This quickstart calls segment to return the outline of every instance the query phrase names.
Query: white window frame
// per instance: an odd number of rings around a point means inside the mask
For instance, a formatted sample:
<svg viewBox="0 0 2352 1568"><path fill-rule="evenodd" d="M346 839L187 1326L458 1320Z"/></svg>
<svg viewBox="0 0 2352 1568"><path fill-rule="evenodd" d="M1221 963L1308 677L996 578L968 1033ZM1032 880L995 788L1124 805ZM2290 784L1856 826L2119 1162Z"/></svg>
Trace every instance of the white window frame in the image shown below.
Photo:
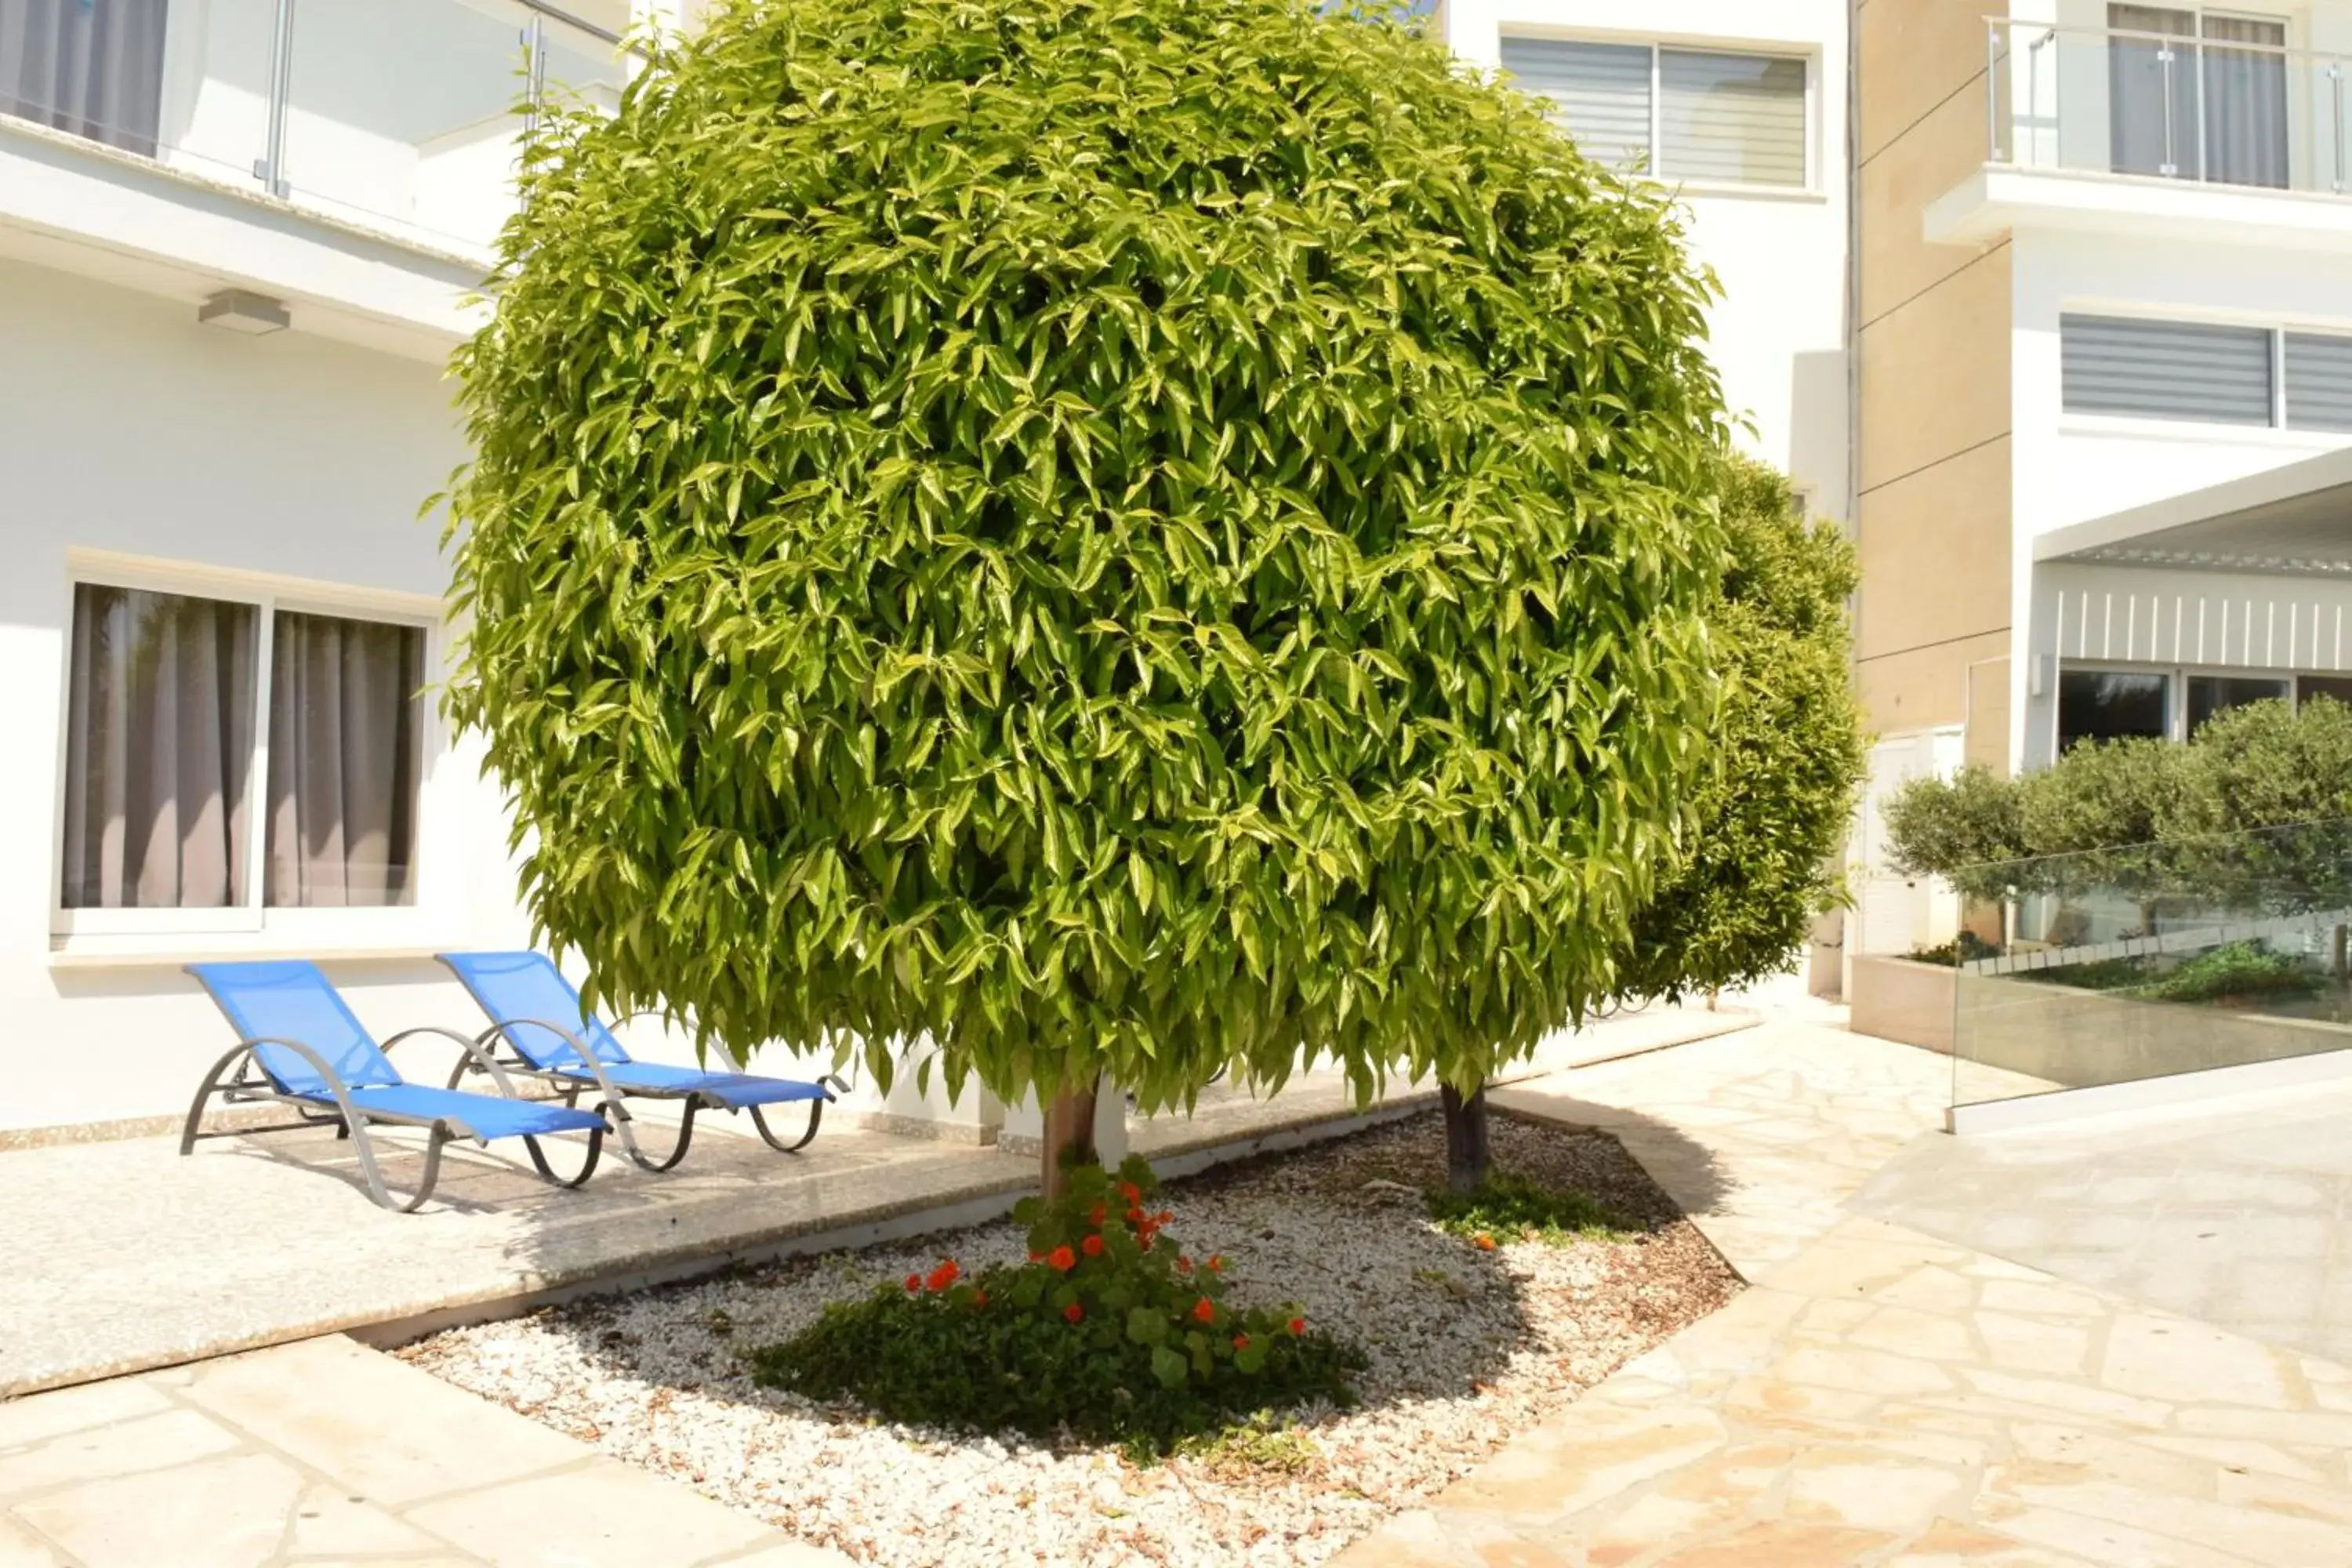
<svg viewBox="0 0 2352 1568"><path fill-rule="evenodd" d="M1823 161L1819 145L1821 134L1820 68L1817 50L1795 45L1681 39L1566 30L1512 22L1498 28L1497 60L1502 38L1643 47L1649 51L1649 129L1646 168L1622 171L1625 175L1683 191L1704 194L1785 198L1821 196ZM1676 179L1659 171L1663 125L1663 90L1661 56L1663 51L1798 61L1805 71L1803 147L1805 172L1801 184Z"/></svg>
<svg viewBox="0 0 2352 1568"><path fill-rule="evenodd" d="M268 936L297 942L325 941L341 950L414 942L427 917L426 876L435 833L429 784L448 740L428 694L421 694L415 814L416 848L415 895L407 904L335 908L268 907L265 899L270 674L275 615L283 610L418 628L424 636L423 668L429 685L443 667L445 625L441 602L426 595L361 589L256 573L79 549L68 551L58 626L71 627L78 587L89 585L176 595L251 606L257 612L255 732L246 789L253 823L247 846L246 903L215 908L68 908L63 900L73 672L69 632L60 658L49 884L50 933L70 949L78 937Z"/></svg>

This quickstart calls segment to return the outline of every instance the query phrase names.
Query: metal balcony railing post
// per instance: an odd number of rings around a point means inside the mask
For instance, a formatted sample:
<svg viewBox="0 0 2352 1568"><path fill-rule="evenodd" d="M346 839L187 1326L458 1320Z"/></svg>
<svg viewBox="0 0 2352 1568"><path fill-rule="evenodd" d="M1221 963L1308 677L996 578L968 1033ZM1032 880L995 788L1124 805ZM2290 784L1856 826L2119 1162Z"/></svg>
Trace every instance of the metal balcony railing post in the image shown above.
<svg viewBox="0 0 2352 1568"><path fill-rule="evenodd" d="M545 89L544 38L544 17L534 8L522 37L528 58L528 97L523 134L526 142L536 132L540 121Z"/></svg>
<svg viewBox="0 0 2352 1568"><path fill-rule="evenodd" d="M2168 42L2159 46L2158 58L2161 70L2160 93L2164 110L2164 153L2158 173L2167 177L2178 175L2174 66L2177 54Z"/></svg>
<svg viewBox="0 0 2352 1568"><path fill-rule="evenodd" d="M2332 190L2339 195L2347 189L2347 135L2344 68L2342 60L2331 61L2328 68L2331 93L2334 136L2334 160L2332 173Z"/></svg>
<svg viewBox="0 0 2352 1568"><path fill-rule="evenodd" d="M2000 136L1998 80L1998 60L1999 22L1989 18L1987 24L1986 67L1987 101L1988 162L2000 162Z"/></svg>
<svg viewBox="0 0 2352 1568"><path fill-rule="evenodd" d="M284 199L289 193L284 163L296 0L277 0L267 111L266 148L263 158L256 163L254 173L271 194Z"/></svg>

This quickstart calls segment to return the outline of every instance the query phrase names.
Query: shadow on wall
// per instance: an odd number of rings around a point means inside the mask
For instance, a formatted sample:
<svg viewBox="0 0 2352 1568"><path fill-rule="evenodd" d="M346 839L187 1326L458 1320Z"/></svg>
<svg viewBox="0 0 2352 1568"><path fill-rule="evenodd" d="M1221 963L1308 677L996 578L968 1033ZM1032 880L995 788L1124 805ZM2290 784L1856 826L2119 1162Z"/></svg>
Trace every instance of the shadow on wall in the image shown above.
<svg viewBox="0 0 2352 1568"><path fill-rule="evenodd" d="M1858 503L1847 494L1849 431L1847 357L1843 352L1802 353L1792 357L1788 462L1789 472L1799 483L1812 487L1811 510L1849 521Z"/></svg>

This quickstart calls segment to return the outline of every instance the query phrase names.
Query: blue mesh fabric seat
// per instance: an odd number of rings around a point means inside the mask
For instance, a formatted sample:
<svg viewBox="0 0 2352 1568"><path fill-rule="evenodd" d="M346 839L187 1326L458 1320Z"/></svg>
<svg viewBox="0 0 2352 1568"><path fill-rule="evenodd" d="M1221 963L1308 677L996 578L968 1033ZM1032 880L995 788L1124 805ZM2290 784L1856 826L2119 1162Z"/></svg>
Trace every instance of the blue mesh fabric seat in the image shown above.
<svg viewBox="0 0 2352 1568"><path fill-rule="evenodd" d="M562 1186L578 1186L594 1170L605 1125L602 1117L575 1106L517 1099L509 1080L477 1041L455 1031L428 1026L406 1030L379 1046L316 964L299 960L188 964L237 1033L240 1043L215 1064L199 1089L184 1129L183 1155L201 1138L236 1134L200 1131L204 1112L215 1095L229 1104L268 1101L293 1106L304 1125L335 1125L351 1141L371 1196L386 1208L410 1212L428 1199L437 1177L442 1149L452 1139L521 1138L539 1173ZM419 1034L455 1040L468 1059L481 1064L502 1092L493 1095L414 1085L404 1079L387 1055L389 1049ZM384 1183L367 1129L372 1123L428 1129L424 1172L412 1196L398 1200ZM558 1178L538 1143L540 1136L584 1132L588 1153L577 1176Z"/></svg>
<svg viewBox="0 0 2352 1568"><path fill-rule="evenodd" d="M542 1078L562 1088L570 1100L592 1089L600 1093L630 1159L650 1170L669 1170L682 1159L690 1142L697 1113L701 1110L748 1110L761 1139L787 1153L805 1146L815 1135L824 1107L834 1099L824 1083L644 1063L632 1058L608 1027L584 1006L578 992L545 954L523 951L438 955L493 1020L478 1043L501 1042L510 1054L497 1064L509 1073ZM677 1100L684 1106L677 1143L658 1163L641 1151L624 1102L628 1097ZM798 1142L787 1144L772 1131L762 1112L767 1106L804 1101L810 1106L807 1128ZM472 1068L461 1063L459 1078Z"/></svg>

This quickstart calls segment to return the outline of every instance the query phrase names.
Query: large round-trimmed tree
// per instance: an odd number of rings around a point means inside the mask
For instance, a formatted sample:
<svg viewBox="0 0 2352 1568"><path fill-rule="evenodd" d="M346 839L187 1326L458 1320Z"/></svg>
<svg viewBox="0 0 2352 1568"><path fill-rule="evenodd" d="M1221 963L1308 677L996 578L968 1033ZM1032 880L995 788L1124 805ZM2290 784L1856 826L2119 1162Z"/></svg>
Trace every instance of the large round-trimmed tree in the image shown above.
<svg viewBox="0 0 2352 1568"><path fill-rule="evenodd" d="M583 952L605 998L676 1009L717 1038L859 1049L880 1076L897 1042L927 1033L950 1078L1073 1106L1106 1077L1151 1108L1185 1100L1218 1068L1278 1084L1306 1050L1331 1053L1363 1089L1398 1068L1471 1086L1612 988L1617 955L1687 806L1713 688L1703 616L1720 571L1718 388L1700 347L1706 282L1685 259L1664 200L1587 163L1524 98L1470 77L1406 26L1267 0L740 0L640 78L613 120L560 120L527 160L527 209L505 234L494 321L457 360L475 458L452 491L457 594L473 624L451 698L512 796L527 904L548 935Z"/></svg>

